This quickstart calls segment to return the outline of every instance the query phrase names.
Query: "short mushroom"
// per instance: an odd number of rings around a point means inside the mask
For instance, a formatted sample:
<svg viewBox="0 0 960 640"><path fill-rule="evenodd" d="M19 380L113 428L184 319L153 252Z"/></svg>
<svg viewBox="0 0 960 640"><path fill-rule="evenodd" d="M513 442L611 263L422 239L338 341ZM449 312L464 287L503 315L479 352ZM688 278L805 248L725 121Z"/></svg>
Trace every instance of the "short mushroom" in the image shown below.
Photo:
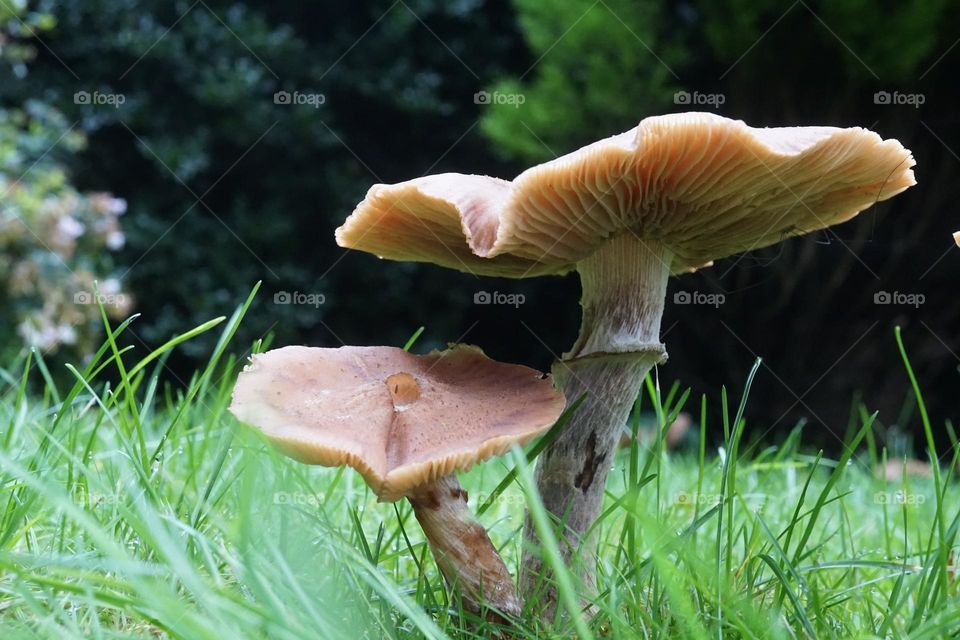
<svg viewBox="0 0 960 640"><path fill-rule="evenodd" d="M582 321L578 340L552 369L570 401L588 395L565 430L540 457L537 468L538 487L546 507L566 524L567 554L577 549L599 513L607 473L628 412L648 371L667 357L659 335L668 277L709 265L712 261L846 221L878 201L888 199L914 184L912 155L897 140L885 140L863 128L807 127L757 128L710 113L684 113L646 118L635 128L524 171L512 181L474 175L436 174L393 185L375 185L336 233L338 244L394 260L423 261L475 274L518 278L578 271L582 287ZM536 558L527 558L522 565L533 577L540 571ZM593 581L589 569L583 570L586 583ZM525 579L525 590L535 583Z"/></svg>
<svg viewBox="0 0 960 640"><path fill-rule="evenodd" d="M328 466L349 465L358 471L381 502L408 498L446 581L458 585L467 605L476 611L484 604L505 614L516 615L521 610L511 576L482 526L475 520L467 506L467 497L454 472L528 442L554 424L566 402L547 377L530 368L490 360L476 347L459 345L422 356L391 347L312 348L293 345L254 356L237 380L230 411L241 421L257 428L286 454L304 463Z"/></svg>
<svg viewBox="0 0 960 640"><path fill-rule="evenodd" d="M933 467L927 462L910 458L905 459L890 459L883 463L879 463L875 466L874 471L875 476L888 482L900 482L906 477L933 477Z"/></svg>

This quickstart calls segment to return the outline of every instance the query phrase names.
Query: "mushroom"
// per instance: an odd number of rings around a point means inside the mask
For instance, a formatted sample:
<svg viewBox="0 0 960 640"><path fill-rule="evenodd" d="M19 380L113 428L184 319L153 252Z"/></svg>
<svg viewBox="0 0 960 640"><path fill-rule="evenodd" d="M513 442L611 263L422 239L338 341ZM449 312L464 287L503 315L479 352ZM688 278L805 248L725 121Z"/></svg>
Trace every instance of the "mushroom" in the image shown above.
<svg viewBox="0 0 960 640"><path fill-rule="evenodd" d="M874 470L875 476L890 482L897 482L903 480L904 476L911 477L932 477L933 473L932 466L927 462L910 458L900 460L894 459L887 460L885 463L878 463Z"/></svg>
<svg viewBox="0 0 960 640"><path fill-rule="evenodd" d="M521 608L511 576L483 527L474 519L467 505L467 497L454 472L528 442L554 424L566 403L547 376L529 368L490 360L478 347L459 345L422 356L391 347L312 348L294 345L255 355L237 380L230 411L241 421L257 428L287 455L303 463L327 466L349 465L358 471L381 502L408 498L447 583L459 586L468 607L477 612L483 603L505 614L517 615Z"/></svg>
<svg viewBox="0 0 960 640"><path fill-rule="evenodd" d="M538 460L536 478L546 508L564 523L569 558L599 514L606 476L626 418L648 370L667 359L659 334L668 276L710 265L712 261L846 221L878 201L888 199L914 184L912 155L897 140L885 140L863 128L807 127L757 128L710 113L683 113L646 118L635 128L524 171L511 182L485 176L445 173L391 185L375 185L335 234L339 244L395 260L430 262L474 274L516 278L578 271L582 286L580 334L572 348L553 366L554 377L571 401L588 394L570 423ZM540 563L531 556L523 561L525 590L533 590ZM588 587L592 580L589 561L581 570Z"/></svg>
<svg viewBox="0 0 960 640"><path fill-rule="evenodd" d="M958 247L960 247L960 231L953 233L953 238Z"/></svg>

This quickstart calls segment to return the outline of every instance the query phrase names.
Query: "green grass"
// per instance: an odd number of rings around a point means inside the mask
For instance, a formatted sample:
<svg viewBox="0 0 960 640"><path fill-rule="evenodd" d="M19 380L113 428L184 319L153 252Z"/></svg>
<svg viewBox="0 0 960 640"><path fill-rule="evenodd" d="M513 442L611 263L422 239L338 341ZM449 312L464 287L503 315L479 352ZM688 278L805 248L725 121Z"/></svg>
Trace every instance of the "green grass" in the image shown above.
<svg viewBox="0 0 960 640"><path fill-rule="evenodd" d="M0 375L0 638L396 638L487 637L496 627L465 612L448 595L407 503L379 504L353 471L304 467L277 454L227 413L233 378L243 359L226 355L244 349L229 342L246 306L229 319L213 320L149 355L119 348L124 327L114 327L101 352L66 385L56 386L43 360L32 353ZM891 637L939 638L960 631L956 565L960 502L952 472L957 460L943 459L933 478L913 478L894 485L875 478L869 470L886 455L873 438L874 415L856 412L842 456L835 460L802 448L799 429L779 446L760 447L749 437L763 425L749 425L748 379L717 399L692 399L675 386L660 400L652 381L641 403L665 425L680 408L704 416L714 400L728 419L704 428L725 434L725 446L668 454L661 445L623 450L613 463L607 505L597 528L599 585L592 618L566 615L548 625L527 614L513 630L514 637L690 637L694 638ZM515 452L461 476L475 508L514 572L519 558L524 508L530 504L548 562L557 561L552 524L537 501L525 455ZM222 335L208 366L179 387L157 383L165 358L178 343L208 330ZM904 360L904 389L912 386L929 443L935 431L897 334ZM580 602L576 577L560 570L561 612L577 611Z"/></svg>

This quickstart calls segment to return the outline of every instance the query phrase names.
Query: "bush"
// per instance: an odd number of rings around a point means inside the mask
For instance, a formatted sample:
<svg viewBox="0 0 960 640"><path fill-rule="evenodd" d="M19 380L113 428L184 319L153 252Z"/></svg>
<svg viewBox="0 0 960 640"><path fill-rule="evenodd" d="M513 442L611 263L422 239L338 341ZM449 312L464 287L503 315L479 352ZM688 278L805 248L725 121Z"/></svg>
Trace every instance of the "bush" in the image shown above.
<svg viewBox="0 0 960 640"><path fill-rule="evenodd" d="M121 248L125 240L118 218L126 209L126 202L104 193L82 194L71 186L63 169L49 159L45 151L38 156L37 150L59 143L75 148L82 144L83 137L66 129L62 116L35 103L24 110L0 110L0 191L3 195L3 211L0 229L0 285L4 302L0 316L0 332L19 335L24 343L51 354L67 346L72 355L86 356L99 342L102 328L94 282L99 281L99 299L112 317L124 317L132 306L132 299L122 291L118 279L106 275L116 270L111 253Z"/></svg>

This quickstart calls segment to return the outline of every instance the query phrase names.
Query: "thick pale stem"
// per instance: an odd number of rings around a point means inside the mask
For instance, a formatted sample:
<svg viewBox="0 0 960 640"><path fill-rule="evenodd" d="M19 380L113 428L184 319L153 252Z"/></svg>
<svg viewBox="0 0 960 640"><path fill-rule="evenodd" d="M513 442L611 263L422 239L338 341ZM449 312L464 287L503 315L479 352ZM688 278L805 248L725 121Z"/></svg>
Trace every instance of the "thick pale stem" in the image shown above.
<svg viewBox="0 0 960 640"><path fill-rule="evenodd" d="M610 240L591 256L578 264L582 293L581 299L582 317L579 336L571 350L563 355L563 362L567 363L581 358L592 357L610 360L616 355L622 355L627 360L649 360L652 355L659 361L665 357L664 347L658 340L672 253L657 241L640 239L628 232Z"/></svg>
<svg viewBox="0 0 960 640"><path fill-rule="evenodd" d="M646 373L667 355L658 337L672 255L669 250L653 240L639 239L628 233L611 240L578 266L582 287L582 320L580 334L572 349L553 365L554 378L571 404L586 393L586 397L562 433L539 457L535 474L543 505L564 525L560 538L561 548L569 565L582 577L586 589L592 593L595 581L593 542L588 534L602 507L605 483L622 431ZM551 616L557 599L551 576L545 571L536 551L538 540L528 521L525 532L528 544L521 570L521 589L528 600L542 604L546 614Z"/></svg>
<svg viewBox="0 0 960 640"><path fill-rule="evenodd" d="M467 494L453 474L421 487L406 495L426 536L437 563L448 584L457 586L469 607L476 612L484 606L512 616L520 614L520 606L513 580L502 559L483 528L474 518L467 505Z"/></svg>

